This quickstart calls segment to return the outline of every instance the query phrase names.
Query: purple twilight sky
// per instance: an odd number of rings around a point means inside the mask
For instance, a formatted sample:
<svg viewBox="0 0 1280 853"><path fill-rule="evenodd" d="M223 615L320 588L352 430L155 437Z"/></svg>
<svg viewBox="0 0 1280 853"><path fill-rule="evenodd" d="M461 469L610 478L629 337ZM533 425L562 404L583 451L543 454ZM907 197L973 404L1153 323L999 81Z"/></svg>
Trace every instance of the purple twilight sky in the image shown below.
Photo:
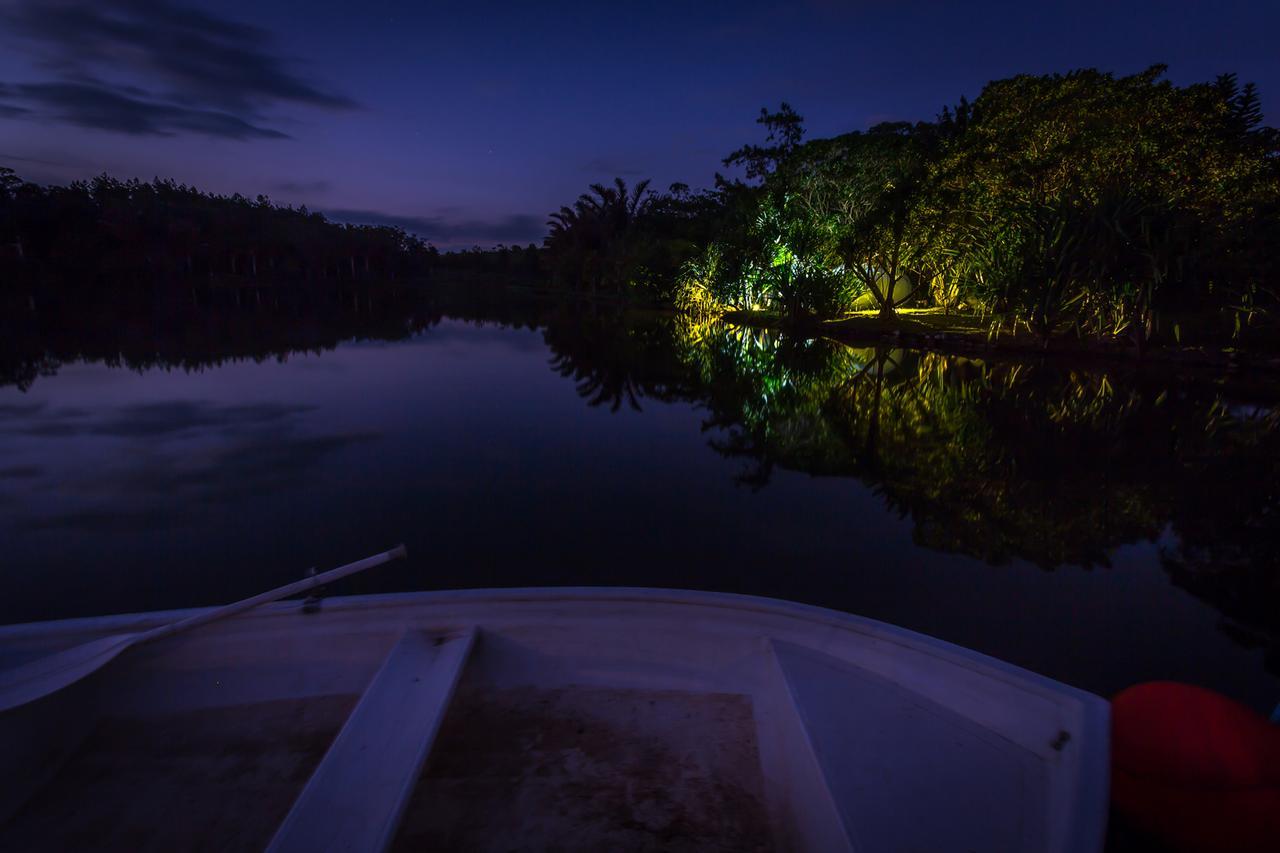
<svg viewBox="0 0 1280 853"><path fill-rule="evenodd" d="M541 240L546 214L594 183L614 176L707 186L725 153L760 136L754 121L760 107L788 100L804 115L811 136L860 129L885 119L926 119L995 78L1092 66L1127 74L1163 61L1175 83L1195 82L1229 70L1258 83L1270 122L1280 101L1280 4L1260 2L890 2L749 2L540 3L230 0L0 0L0 163L38 182L62 182L106 171L119 177L170 177L218 192L265 193L277 201L304 204L342 220L398 223L446 248Z"/></svg>

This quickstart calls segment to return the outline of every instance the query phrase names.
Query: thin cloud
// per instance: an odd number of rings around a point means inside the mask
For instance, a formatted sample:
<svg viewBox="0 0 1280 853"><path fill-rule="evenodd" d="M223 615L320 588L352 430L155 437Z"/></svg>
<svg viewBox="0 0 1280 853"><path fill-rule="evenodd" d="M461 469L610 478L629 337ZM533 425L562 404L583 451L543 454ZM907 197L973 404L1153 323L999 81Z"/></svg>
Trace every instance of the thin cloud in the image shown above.
<svg viewBox="0 0 1280 853"><path fill-rule="evenodd" d="M388 214L375 211L343 209L325 211L326 216L333 220L355 224L381 225L397 227L427 240L445 245L461 245L495 243L517 244L540 241L546 232L542 217L526 214L507 215L494 220L468 219L451 219L443 217L422 217Z"/></svg>
<svg viewBox="0 0 1280 853"><path fill-rule="evenodd" d="M282 181L273 185L273 189L280 192L299 193L321 193L328 192L332 187L332 182L323 179L311 181Z"/></svg>
<svg viewBox="0 0 1280 853"><path fill-rule="evenodd" d="M272 35L264 30L169 0L19 0L0 10L0 27L37 59L37 67L53 75L52 80L0 88L1 110L11 117L36 117L133 134L193 133L232 138L283 138L288 135L264 125L263 111L283 103L330 109L356 108L354 100L298 75L274 49Z"/></svg>
<svg viewBox="0 0 1280 853"><path fill-rule="evenodd" d="M218 432L228 434L276 428L279 424L287 424L311 411L311 406L269 402L228 405L199 401L177 400L173 401L127 405L103 416L73 408L49 410L42 404L24 409L10 407L15 416L10 422L0 423L0 432L42 437L62 437L95 435L122 438L143 438L154 441L166 438Z"/></svg>
<svg viewBox="0 0 1280 853"><path fill-rule="evenodd" d="M251 434L221 445L207 453L161 450L149 453L140 450L147 437L136 437L135 452L122 456L127 461L119 467L91 471L73 479L71 491L82 498L80 504L58 514L19 517L18 526L34 531L52 531L171 527L190 523L191 515L183 506L234 505L237 501L299 489L309 482L331 456L378 438L375 432L355 432L308 436L290 429L279 432Z"/></svg>
<svg viewBox="0 0 1280 853"><path fill-rule="evenodd" d="M47 119L79 126L119 132L134 135L173 136L182 133L190 133L241 140L254 138L273 139L289 138L287 134L270 128L255 125L231 113L192 108L137 98L100 86L72 83L20 84L12 89L18 98L37 107L36 111L26 110L30 114L39 114Z"/></svg>
<svg viewBox="0 0 1280 853"><path fill-rule="evenodd" d="M6 152L0 152L0 162L18 162L49 166L60 167L70 165L63 162L19 155ZM0 114L3 114L3 106L0 106Z"/></svg>

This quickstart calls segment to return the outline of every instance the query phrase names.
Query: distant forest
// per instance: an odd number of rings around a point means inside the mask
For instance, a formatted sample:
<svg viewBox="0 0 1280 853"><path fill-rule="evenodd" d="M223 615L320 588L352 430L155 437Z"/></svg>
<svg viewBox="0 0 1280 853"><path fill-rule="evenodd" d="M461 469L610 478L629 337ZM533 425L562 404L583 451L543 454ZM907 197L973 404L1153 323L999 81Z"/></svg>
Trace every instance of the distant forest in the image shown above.
<svg viewBox="0 0 1280 853"><path fill-rule="evenodd" d="M1229 74L1184 88L1169 83L1158 66L1124 78L1094 70L999 80L927 122L892 122L830 138L804 140L803 118L787 104L759 116L766 138L732 152L723 161L741 177L715 176L712 188L695 191L680 182L659 193L648 182L598 184L551 215L544 245L445 254L398 227L340 225L315 212L243 197L214 195L171 181L123 181L105 176L63 187L35 185L0 167L0 283L157 284L173 280L297 282L418 281L441 277L485 283L528 283L586 297L672 307L700 318L747 311L784 323L811 323L863 311L889 320L906 308L975 316L993 333L1123 338L1141 349L1154 339L1177 340L1195 325L1229 336L1250 325L1276 325L1280 294L1280 133L1264 125L1257 90Z"/></svg>
<svg viewBox="0 0 1280 853"><path fill-rule="evenodd" d="M330 221L321 213L274 203L267 196L217 195L169 180L121 180L105 175L64 186L44 186L24 181L12 169L0 166L0 277L66 285L147 284L186 279L250 278L281 283L293 282L422 280L434 270L477 270L502 275L538 276L538 249L534 246L470 251L443 255L432 245L398 227L342 224Z"/></svg>

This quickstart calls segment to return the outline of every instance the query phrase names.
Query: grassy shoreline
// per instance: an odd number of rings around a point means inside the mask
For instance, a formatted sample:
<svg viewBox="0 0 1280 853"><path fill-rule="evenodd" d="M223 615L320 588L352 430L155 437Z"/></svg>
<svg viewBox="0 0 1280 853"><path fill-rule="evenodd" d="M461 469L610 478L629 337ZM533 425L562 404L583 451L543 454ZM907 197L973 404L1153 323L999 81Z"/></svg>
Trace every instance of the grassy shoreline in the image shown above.
<svg viewBox="0 0 1280 853"><path fill-rule="evenodd" d="M1193 331L1180 343L1167 331L1150 342L1140 354L1130 338L1081 337L1069 332L1058 333L1047 342L1024 329L991 337L987 320L972 312L946 312L940 308L905 308L886 321L874 310L851 313L831 320L807 316L796 322L779 312L764 310L729 310L719 315L720 321L737 326L774 330L812 337L823 337L852 346L882 344L961 355L1027 359L1049 358L1071 363L1186 368L1232 375L1234 379L1258 378L1262 384L1280 390L1280 324L1273 322L1248 327L1240 340L1218 330L1223 324L1217 317L1183 317L1181 323ZM575 301L623 307L634 317L674 317L680 312L675 307L628 304L626 297L601 293L595 296L578 295ZM563 291L526 287L509 288L537 297L564 299Z"/></svg>
<svg viewBox="0 0 1280 853"><path fill-rule="evenodd" d="M795 323L777 313L764 311L728 311L721 319L734 325L792 331L808 335L818 335L849 344L892 343L907 347L965 354L1048 357L1088 361L1101 360L1161 364L1177 367L1198 367L1233 372L1253 372L1280 378L1280 336L1275 330L1250 329L1246 341L1231 340L1230 336L1200 334L1194 342L1156 341L1140 354L1128 338L1089 338L1067 333L1055 335L1048 342L1023 330L990 336L988 323L974 314L945 313L940 309L906 309L889 319L880 318L876 312L863 312L829 320L811 318Z"/></svg>

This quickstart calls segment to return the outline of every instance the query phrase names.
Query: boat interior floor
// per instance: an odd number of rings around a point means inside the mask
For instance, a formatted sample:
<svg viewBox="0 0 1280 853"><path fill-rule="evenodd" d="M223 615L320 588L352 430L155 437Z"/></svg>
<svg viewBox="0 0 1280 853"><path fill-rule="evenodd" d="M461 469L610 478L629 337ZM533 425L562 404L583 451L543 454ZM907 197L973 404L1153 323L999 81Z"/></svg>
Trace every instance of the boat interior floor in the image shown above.
<svg viewBox="0 0 1280 853"><path fill-rule="evenodd" d="M354 706L358 695L338 695L269 701L153 715L103 718L60 770L0 831L5 849L32 851L102 850L107 851L263 851Z"/></svg>
<svg viewBox="0 0 1280 853"><path fill-rule="evenodd" d="M633 689L513 687L497 691L463 686L456 693L406 811L392 850L492 851L539 850L765 851L772 848L750 697L736 694ZM202 851L263 851L358 700L358 695L338 695L273 701L159 715L103 719L58 774L0 833L12 850Z"/></svg>
<svg viewBox="0 0 1280 853"><path fill-rule="evenodd" d="M772 847L750 697L725 693L698 694L669 690L523 687L496 691L460 690L441 729L439 739L412 798L393 850L400 852L429 849L505 851L515 846L538 850L762 851Z"/></svg>

